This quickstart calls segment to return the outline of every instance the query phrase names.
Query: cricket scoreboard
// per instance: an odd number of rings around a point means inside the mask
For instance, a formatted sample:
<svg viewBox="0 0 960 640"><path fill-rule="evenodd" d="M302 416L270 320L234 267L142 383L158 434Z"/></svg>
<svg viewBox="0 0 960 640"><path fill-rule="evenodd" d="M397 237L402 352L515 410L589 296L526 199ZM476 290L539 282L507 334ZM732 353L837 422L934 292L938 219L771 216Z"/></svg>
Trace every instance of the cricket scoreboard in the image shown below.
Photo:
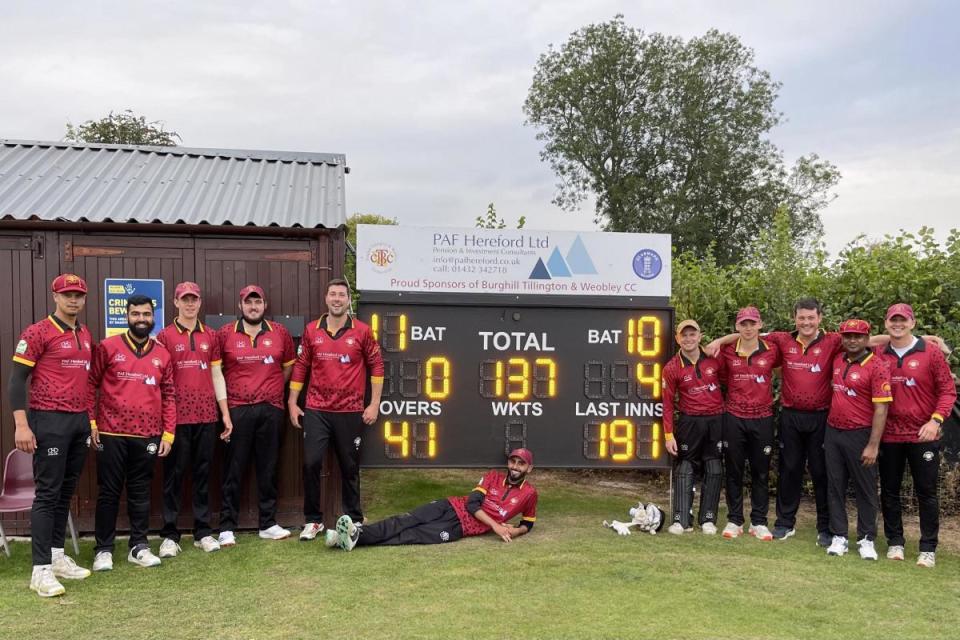
<svg viewBox="0 0 960 640"><path fill-rule="evenodd" d="M522 304L468 304L463 297L457 304L428 302L413 303L388 295L360 304L359 317L370 325L382 351L385 373L379 419L365 437L362 462L365 466L464 467L500 465L508 451L521 446L532 450L538 466L669 468L662 425L662 368L673 353L673 312L669 307L597 306L588 298L567 301L561 306L546 306L535 300Z"/></svg>

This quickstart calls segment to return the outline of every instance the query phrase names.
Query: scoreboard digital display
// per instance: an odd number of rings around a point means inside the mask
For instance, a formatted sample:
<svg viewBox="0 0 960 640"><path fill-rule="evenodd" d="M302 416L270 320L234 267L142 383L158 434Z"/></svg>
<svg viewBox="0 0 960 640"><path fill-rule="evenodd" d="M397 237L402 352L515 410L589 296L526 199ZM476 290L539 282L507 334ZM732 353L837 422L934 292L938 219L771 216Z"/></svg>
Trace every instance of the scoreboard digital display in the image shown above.
<svg viewBox="0 0 960 640"><path fill-rule="evenodd" d="M502 465L506 453L519 446L533 450L536 465L550 467L670 468L662 430L662 368L673 353L673 313L671 308L629 308L424 304L393 301L362 304L359 317L370 325L383 353L385 376L379 419L366 433L361 464L370 467L482 467Z"/></svg>

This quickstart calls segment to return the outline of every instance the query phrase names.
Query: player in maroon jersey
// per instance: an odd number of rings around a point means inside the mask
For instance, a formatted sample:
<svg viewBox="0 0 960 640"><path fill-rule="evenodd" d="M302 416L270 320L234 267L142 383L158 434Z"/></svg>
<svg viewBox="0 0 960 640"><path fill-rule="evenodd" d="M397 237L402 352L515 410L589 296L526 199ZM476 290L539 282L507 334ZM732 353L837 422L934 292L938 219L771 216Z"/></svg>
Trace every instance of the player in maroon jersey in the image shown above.
<svg viewBox="0 0 960 640"><path fill-rule="evenodd" d="M97 474L98 492L95 517L95 547L94 572L113 569L113 553L121 494L126 491L130 532L128 561L142 567L157 566L162 561L150 551L147 539L150 510L150 488L157 457L168 456L175 437L176 421L176 400L173 367L169 352L150 336L154 326L154 303L149 297L136 294L127 299L128 331L106 338L96 348L90 375L91 385L99 393L91 395L91 438L97 449Z"/></svg>
<svg viewBox="0 0 960 640"><path fill-rule="evenodd" d="M227 442L223 478L223 499L220 517L220 532L218 541L221 546L236 545L234 530L238 524L241 485L250 456L254 457L259 503L259 536L264 539L279 540L289 537L290 531L277 524L277 463L283 419L283 393L296 359L294 342L283 324L267 321L264 317L267 307L264 291L258 285L249 285L240 290L239 301L240 319L221 328L218 333L223 368L213 365L213 378L217 399L222 412L230 414L233 430Z"/></svg>
<svg viewBox="0 0 960 640"><path fill-rule="evenodd" d="M176 286L173 301L178 313L174 320L157 334L157 341L168 349L173 362L177 401L177 435L170 454L163 460L163 498L160 558L175 557L180 551L180 533L177 524L181 503L184 473L191 471L194 546L206 552L218 551L219 543L211 534L208 483L216 436L218 413L212 376L212 367L221 365L220 347L216 332L198 320L202 303L200 286L193 282L182 282ZM228 411L223 416L224 430L220 438L227 441L233 428Z"/></svg>
<svg viewBox="0 0 960 640"><path fill-rule="evenodd" d="M828 484L831 543L826 551L828 555L843 556L848 550L846 501L849 482L853 481L858 513L857 530L859 553L862 559L877 560L874 542L877 530L877 455L891 400L889 366L868 349L870 329L869 322L850 318L839 327L844 352L836 356L831 366L832 396L824 442Z"/></svg>
<svg viewBox="0 0 960 640"><path fill-rule="evenodd" d="M723 531L724 538L736 538L743 533L743 476L747 458L750 462L752 484L751 493L750 534L760 540L773 540L772 534L767 527L767 514L769 506L768 482L770 458L774 444L772 380L773 369L780 365L780 352L777 346L760 338L759 331L763 327L759 311L754 307L746 307L739 310L735 324L739 337L735 344L724 345L720 350L721 378L726 384L726 401L723 425L723 441L726 472L726 498L728 509L728 523Z"/></svg>
<svg viewBox="0 0 960 640"><path fill-rule="evenodd" d="M55 311L44 319L26 328L20 336L14 351L14 364L9 383L9 399L15 422L15 447L32 455L36 493L31 510L31 531L33 570L29 587L42 597L61 596L65 590L57 578L82 579L90 575L90 571L77 565L64 551L65 533L71 500L89 451L90 427L87 410L88 400L89 370L92 359L92 338L89 330L77 321L86 301L87 286L83 279L73 274L62 274L53 280L51 288Z"/></svg>
<svg viewBox="0 0 960 640"><path fill-rule="evenodd" d="M939 528L938 478L940 461L940 441L944 419L949 415L957 398L957 393L947 361L941 351L929 345L928 340L912 335L916 323L912 306L900 302L889 307L884 322L891 343L877 351L890 367L893 400L880 448L879 468L884 531L888 544L887 557L894 560L904 560L904 542L900 494L905 466L909 465L919 509L920 530L918 566L934 568Z"/></svg>
<svg viewBox="0 0 960 640"><path fill-rule="evenodd" d="M350 295L348 283L340 278L328 282L325 300L328 312L308 325L304 333L290 385L288 408L293 425L304 430L304 508L305 524L299 538L304 541L313 539L323 530L320 489L323 462L329 443L333 446L341 471L343 512L355 521L362 522L363 517L360 504L359 461L364 425L372 425L377 419L383 383L384 366L379 346L368 325L353 318L349 313ZM306 412L298 406L299 393L307 385ZM370 401L364 402L368 378L371 386Z"/></svg>
<svg viewBox="0 0 960 640"><path fill-rule="evenodd" d="M370 524L355 523L349 515L341 516L337 523L337 531L327 531L326 545L349 551L358 546L416 544L436 544L456 541L463 537L481 535L491 530L505 542L509 542L529 532L536 522L537 491L526 479L533 467L533 455L528 449L520 448L512 451L508 456L506 472L494 470L488 472L468 496L458 496L434 501L403 514ZM519 524L513 525L508 522L519 515Z"/></svg>
<svg viewBox="0 0 960 640"><path fill-rule="evenodd" d="M667 450L676 460L673 478L673 522L668 529L670 533L681 534L692 529L692 498L696 476L704 477L698 521L704 534L716 534L716 520L722 480L722 443L723 399L720 387L720 365L717 360L706 355L700 347L702 335L699 325L693 320L684 320L677 325L676 338L681 352L666 364L662 373L663 401L663 424ZM674 428L674 400L679 398L679 413L677 423Z"/></svg>

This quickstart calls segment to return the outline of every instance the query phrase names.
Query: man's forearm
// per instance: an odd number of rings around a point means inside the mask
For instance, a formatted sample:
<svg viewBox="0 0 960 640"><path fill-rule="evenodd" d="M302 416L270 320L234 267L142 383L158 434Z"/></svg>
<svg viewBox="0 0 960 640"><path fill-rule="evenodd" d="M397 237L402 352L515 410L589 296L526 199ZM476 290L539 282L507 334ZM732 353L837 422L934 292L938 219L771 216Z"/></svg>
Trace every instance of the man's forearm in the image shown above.
<svg viewBox="0 0 960 640"><path fill-rule="evenodd" d="M886 419L888 411L888 403L875 403L872 425L869 442L870 446L879 446L885 426Z"/></svg>
<svg viewBox="0 0 960 640"><path fill-rule="evenodd" d="M380 381L376 382L371 381L371 399L370 404L374 406L379 408L382 395L383 385L382 378Z"/></svg>

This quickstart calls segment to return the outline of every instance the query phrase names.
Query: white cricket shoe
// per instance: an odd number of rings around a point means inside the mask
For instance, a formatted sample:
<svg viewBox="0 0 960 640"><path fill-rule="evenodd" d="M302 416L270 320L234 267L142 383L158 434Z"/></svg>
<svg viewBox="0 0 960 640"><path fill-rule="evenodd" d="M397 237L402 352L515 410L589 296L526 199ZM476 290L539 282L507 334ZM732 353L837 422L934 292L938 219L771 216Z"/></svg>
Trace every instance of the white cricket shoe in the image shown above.
<svg viewBox="0 0 960 640"><path fill-rule="evenodd" d="M127 558L130 563L143 567L148 567L159 566L161 563L161 559L154 555L148 546L143 546L136 549L131 549Z"/></svg>
<svg viewBox="0 0 960 640"><path fill-rule="evenodd" d="M759 540L765 541L769 541L773 540L773 535L766 525L751 525L749 528L748 533Z"/></svg>
<svg viewBox="0 0 960 640"><path fill-rule="evenodd" d="M311 522L305 524L299 536L300 541L310 541L315 539L317 535L324 531L324 524Z"/></svg>
<svg viewBox="0 0 960 640"><path fill-rule="evenodd" d="M159 550L159 558L172 558L177 556L181 551L180 545L172 539L167 538L162 541Z"/></svg>
<svg viewBox="0 0 960 640"><path fill-rule="evenodd" d="M276 524L275 524L268 528L259 531L259 536L261 539L280 540L290 537L291 533L289 530L283 528Z"/></svg>
<svg viewBox="0 0 960 640"><path fill-rule="evenodd" d="M920 551L916 565L921 567L928 568L934 568L936 563L935 556L935 552L925 551Z"/></svg>
<svg viewBox="0 0 960 640"><path fill-rule="evenodd" d="M685 531L684 527L678 522L675 522L669 526L667 530L670 534L678 535L682 535Z"/></svg>
<svg viewBox="0 0 960 640"><path fill-rule="evenodd" d="M857 542L859 549L860 559L877 561L878 557L873 540L863 539Z"/></svg>
<svg viewBox="0 0 960 640"><path fill-rule="evenodd" d="M341 549L345 551L351 551L356 545L360 532L359 526L352 521L351 517L347 515L343 515L337 520L336 527L338 535L338 543Z"/></svg>
<svg viewBox="0 0 960 640"><path fill-rule="evenodd" d="M848 541L846 537L834 535L831 544L827 550L827 555L836 556L841 556L847 553L848 549Z"/></svg>
<svg viewBox="0 0 960 640"><path fill-rule="evenodd" d="M741 525L737 525L729 521L722 531L722 537L729 539L733 539L738 537L743 534L743 528Z"/></svg>
<svg viewBox="0 0 960 640"><path fill-rule="evenodd" d="M41 597L53 597L65 594L65 588L57 579L53 572L51 565L41 565L33 567L29 588L34 591Z"/></svg>
<svg viewBox="0 0 960 640"><path fill-rule="evenodd" d="M706 522L701 525L701 530L703 534L708 535L716 535L717 531L716 525L712 522Z"/></svg>
<svg viewBox="0 0 960 640"><path fill-rule="evenodd" d="M218 538L218 542L221 548L224 547L231 547L237 544L233 531L221 531Z"/></svg>
<svg viewBox="0 0 960 640"><path fill-rule="evenodd" d="M221 546L217 539L210 535L194 541L194 546L201 549L205 552L208 553L220 550Z"/></svg>
<svg viewBox="0 0 960 640"><path fill-rule="evenodd" d="M904 559L904 547L901 545L892 545L888 547L886 555L887 559L903 561Z"/></svg>
<svg viewBox="0 0 960 640"><path fill-rule="evenodd" d="M324 542L326 547L331 548L335 548L339 546L339 533L334 529L326 530L325 534L325 538Z"/></svg>
<svg viewBox="0 0 960 640"><path fill-rule="evenodd" d="M85 568L78 566L72 558L66 555L63 555L53 560L52 565L52 571L54 576L58 578L77 580L85 579L91 575L91 571Z"/></svg>
<svg viewBox="0 0 960 640"><path fill-rule="evenodd" d="M113 559L112 552L108 551L99 551L96 555L92 565L92 570L96 572L103 571L109 571L113 569Z"/></svg>

